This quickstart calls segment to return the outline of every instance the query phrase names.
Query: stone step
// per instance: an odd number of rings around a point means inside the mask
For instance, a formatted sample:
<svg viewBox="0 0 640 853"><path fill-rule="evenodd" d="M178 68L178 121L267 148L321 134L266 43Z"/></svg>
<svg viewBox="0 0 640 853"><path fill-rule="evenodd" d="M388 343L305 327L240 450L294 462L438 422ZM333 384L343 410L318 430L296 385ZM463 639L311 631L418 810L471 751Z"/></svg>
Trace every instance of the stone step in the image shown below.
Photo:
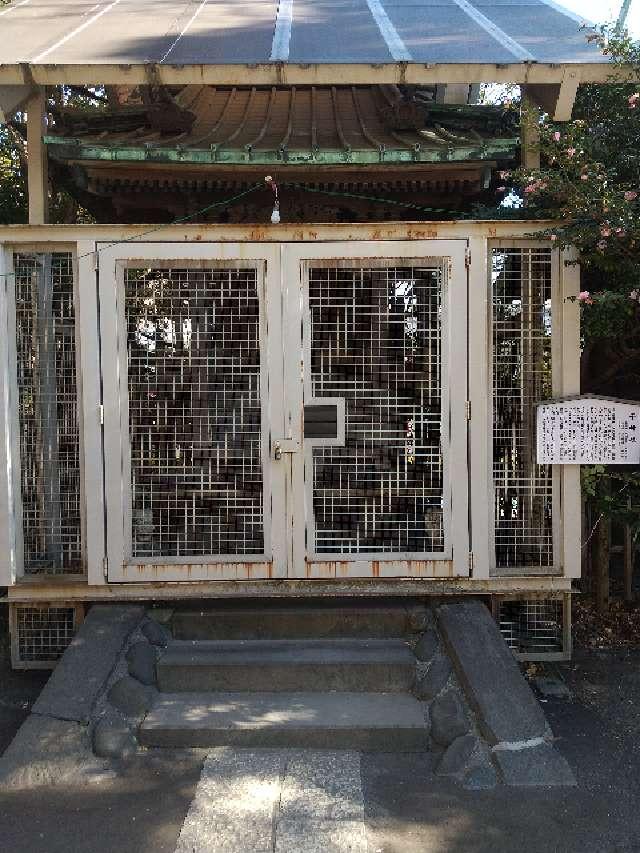
<svg viewBox="0 0 640 853"><path fill-rule="evenodd" d="M262 693L191 693L159 694L157 702L145 718L139 730L139 740L144 746L174 748L232 746L250 748L296 748L418 752L428 750L428 727L425 722L425 707L409 694L297 692L293 693L266 692Z"/></svg>
<svg viewBox="0 0 640 853"><path fill-rule="evenodd" d="M222 692L303 691L399 692L412 690L416 661L412 651L404 641L396 639L349 639L312 640L176 641L169 644L157 666L159 689L168 693L214 691Z"/></svg>
<svg viewBox="0 0 640 853"><path fill-rule="evenodd" d="M373 638L404 637L423 628L426 611L425 605L413 601L398 603L394 602L356 601L334 602L320 601L291 604L270 600L255 606L231 603L202 609L189 608L175 610L172 619L172 629L175 639L186 640L286 639L348 637Z"/></svg>

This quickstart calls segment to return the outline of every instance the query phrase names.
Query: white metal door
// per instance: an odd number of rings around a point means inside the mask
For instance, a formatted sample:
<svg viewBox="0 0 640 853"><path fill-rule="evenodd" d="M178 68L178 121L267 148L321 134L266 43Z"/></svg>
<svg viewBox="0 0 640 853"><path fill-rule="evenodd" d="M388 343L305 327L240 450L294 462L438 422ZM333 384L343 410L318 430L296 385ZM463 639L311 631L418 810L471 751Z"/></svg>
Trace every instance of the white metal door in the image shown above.
<svg viewBox="0 0 640 853"><path fill-rule="evenodd" d="M467 278L465 266L466 241L435 240L312 245L290 244L283 248L283 288L285 295L285 452L280 455L287 472L287 570L290 577L325 577L460 576L469 574L467 431Z"/></svg>
<svg viewBox="0 0 640 853"><path fill-rule="evenodd" d="M280 248L253 244L148 244L100 246L99 292L104 419L104 437L108 580L113 581L250 579L280 577L286 570L282 529L285 472L270 450L271 430L283 433Z"/></svg>

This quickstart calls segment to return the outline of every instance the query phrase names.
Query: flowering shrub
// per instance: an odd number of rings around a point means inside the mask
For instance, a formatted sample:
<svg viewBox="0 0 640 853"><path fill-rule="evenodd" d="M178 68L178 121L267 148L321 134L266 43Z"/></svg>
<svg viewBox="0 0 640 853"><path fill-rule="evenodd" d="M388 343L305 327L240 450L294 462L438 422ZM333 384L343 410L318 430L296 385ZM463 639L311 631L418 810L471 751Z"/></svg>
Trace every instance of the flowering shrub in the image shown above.
<svg viewBox="0 0 640 853"><path fill-rule="evenodd" d="M542 232L560 247L577 247L580 256L582 287L577 298L581 306L583 345L581 364L582 391L640 400L640 90L640 44L617 34L614 27L604 27L593 37L612 60L611 83L580 86L572 121L560 124L545 116L540 121L541 168L537 170L521 169L500 175L499 197L513 192L522 199L524 218L551 220L558 224ZM598 518L602 515L632 526L640 536L640 471L593 466L583 470L583 488ZM522 120L539 120L526 114Z"/></svg>

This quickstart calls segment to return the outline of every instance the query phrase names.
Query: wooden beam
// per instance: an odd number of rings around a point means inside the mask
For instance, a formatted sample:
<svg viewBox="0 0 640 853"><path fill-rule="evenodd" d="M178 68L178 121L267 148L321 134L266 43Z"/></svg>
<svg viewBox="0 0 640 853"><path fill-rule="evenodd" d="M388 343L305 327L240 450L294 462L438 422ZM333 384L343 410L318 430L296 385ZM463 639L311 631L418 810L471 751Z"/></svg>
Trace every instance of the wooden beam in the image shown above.
<svg viewBox="0 0 640 853"><path fill-rule="evenodd" d="M564 76L562 82L557 84L529 84L525 87L528 98L535 104L549 114L554 121L562 122L570 120L578 88L580 82L578 72L574 71L567 71Z"/></svg>
<svg viewBox="0 0 640 853"><path fill-rule="evenodd" d="M226 85L367 85L388 83L425 85L446 84L501 83L512 84L562 83L567 68L576 73L580 82L609 82L612 71L611 62L603 61L567 65L523 62L505 63L417 63L397 62L385 64L358 63L334 64L263 63L255 65L235 65L105 64L33 64L20 63L0 65L0 84L77 85L171 85L175 84Z"/></svg>
<svg viewBox="0 0 640 853"><path fill-rule="evenodd" d="M35 91L34 87L27 85L9 85L7 86L0 86L0 124L8 122L12 117L24 104Z"/></svg>
<svg viewBox="0 0 640 853"><path fill-rule="evenodd" d="M29 220L30 225L38 225L45 224L48 220L48 173L46 148L43 139L46 128L46 100L44 90L38 90L27 100L27 136L28 170Z"/></svg>

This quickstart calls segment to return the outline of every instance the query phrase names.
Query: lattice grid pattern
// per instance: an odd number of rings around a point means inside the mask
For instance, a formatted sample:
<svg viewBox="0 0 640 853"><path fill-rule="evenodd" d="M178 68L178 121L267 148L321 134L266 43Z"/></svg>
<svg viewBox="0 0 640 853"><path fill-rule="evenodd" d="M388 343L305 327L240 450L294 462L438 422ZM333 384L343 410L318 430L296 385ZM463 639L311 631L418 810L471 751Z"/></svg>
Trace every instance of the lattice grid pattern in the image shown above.
<svg viewBox="0 0 640 853"><path fill-rule="evenodd" d="M15 276L17 377L24 559L25 572L79 573L83 571L80 495L80 446L76 362L73 262L70 253L57 253L48 255L15 254L14 258Z"/></svg>
<svg viewBox="0 0 640 853"><path fill-rule="evenodd" d="M209 555L261 554L264 550L260 374L260 311L256 268L173 268L127 269L125 276L125 304L128 356L129 424L131 455L131 508L132 556L137 557L205 557Z"/></svg>
<svg viewBox="0 0 640 853"><path fill-rule="evenodd" d="M495 498L495 558L497 568L548 567L553 564L552 506L552 467L535 464L535 404L552 396L551 358L551 250L543 248L518 248L513 249L494 249L492 253L493 309L493 467Z"/></svg>
<svg viewBox="0 0 640 853"><path fill-rule="evenodd" d="M36 663L46 664L54 662L60 658L73 638L76 627L76 608L65 606L46 606L16 605L15 620L15 656L14 665L26 665Z"/></svg>
<svg viewBox="0 0 640 853"><path fill-rule="evenodd" d="M563 639L564 603L562 599L525 599L516 601L506 600L499 603L498 617L499 627L507 645L517 654L536 655L562 652L564 647Z"/></svg>
<svg viewBox="0 0 640 853"><path fill-rule="evenodd" d="M401 265L350 267L346 264L315 266L309 269L311 377L314 398L344 397L346 409L345 445L313 448L313 507L315 523L315 549L317 553L436 553L444 550L442 427L442 309L444 270L439 263L428 264L409 261Z"/></svg>

